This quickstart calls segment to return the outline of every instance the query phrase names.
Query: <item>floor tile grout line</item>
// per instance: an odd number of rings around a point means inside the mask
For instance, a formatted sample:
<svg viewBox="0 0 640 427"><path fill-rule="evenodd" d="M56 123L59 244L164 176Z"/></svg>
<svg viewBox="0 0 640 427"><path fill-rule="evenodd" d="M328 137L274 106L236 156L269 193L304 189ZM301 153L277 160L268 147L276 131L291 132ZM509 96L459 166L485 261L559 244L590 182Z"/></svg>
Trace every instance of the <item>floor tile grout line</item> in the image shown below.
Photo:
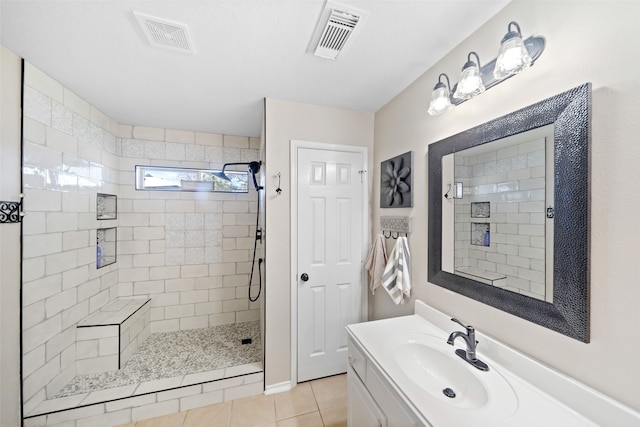
<svg viewBox="0 0 640 427"><path fill-rule="evenodd" d="M290 420L295 418L310 414L317 412L320 413L319 409L312 411L310 411L294 415L286 418L278 419L277 418L276 423L278 423L282 421Z"/></svg>

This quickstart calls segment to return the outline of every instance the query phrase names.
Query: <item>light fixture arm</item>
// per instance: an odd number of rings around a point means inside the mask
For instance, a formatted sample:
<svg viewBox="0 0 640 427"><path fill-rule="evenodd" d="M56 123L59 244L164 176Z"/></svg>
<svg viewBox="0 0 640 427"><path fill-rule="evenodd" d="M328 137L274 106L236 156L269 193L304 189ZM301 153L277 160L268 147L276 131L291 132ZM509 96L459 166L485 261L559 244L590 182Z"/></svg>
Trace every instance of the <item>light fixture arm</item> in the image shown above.
<svg viewBox="0 0 640 427"><path fill-rule="evenodd" d="M470 51L468 55L467 62L463 68L466 68L474 63L471 59L471 55L474 55L476 59L477 62L475 63L481 71L482 69L478 54L474 51Z"/></svg>
<svg viewBox="0 0 640 427"><path fill-rule="evenodd" d="M449 92L451 92L450 80L449 79L446 73L441 73L438 78L438 83L436 84L436 88L440 86L438 85L444 85L444 83L442 83L442 78L443 76L446 80L447 85L446 86Z"/></svg>
<svg viewBox="0 0 640 427"><path fill-rule="evenodd" d="M503 44L507 41L515 37L523 38L522 37L521 30L519 25L516 21L512 21L508 24L508 28L507 32L504 36L501 41L501 44ZM514 26L515 30L511 28Z"/></svg>
<svg viewBox="0 0 640 427"><path fill-rule="evenodd" d="M516 27L516 32L520 37L521 35L521 30L519 24L515 21L511 21L508 25L508 33L514 31L511 29L512 25Z"/></svg>

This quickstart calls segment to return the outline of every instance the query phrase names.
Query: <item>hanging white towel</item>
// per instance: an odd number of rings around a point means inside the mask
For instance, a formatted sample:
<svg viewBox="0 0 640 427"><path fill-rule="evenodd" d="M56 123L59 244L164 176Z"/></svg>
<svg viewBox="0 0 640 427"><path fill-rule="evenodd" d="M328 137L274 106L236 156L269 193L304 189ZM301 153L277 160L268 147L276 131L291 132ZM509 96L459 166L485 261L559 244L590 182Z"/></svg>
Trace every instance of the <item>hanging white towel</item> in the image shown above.
<svg viewBox="0 0 640 427"><path fill-rule="evenodd" d="M396 305L405 303L409 301L411 290L410 267L410 255L407 238L403 236L398 238L396 243L390 255L382 277L383 286L390 296Z"/></svg>
<svg viewBox="0 0 640 427"><path fill-rule="evenodd" d="M369 273L369 284L372 294L374 294L376 288L382 284L382 276L387 263L388 257L387 255L385 241L383 236L380 232L376 238L370 250L365 266L366 269Z"/></svg>

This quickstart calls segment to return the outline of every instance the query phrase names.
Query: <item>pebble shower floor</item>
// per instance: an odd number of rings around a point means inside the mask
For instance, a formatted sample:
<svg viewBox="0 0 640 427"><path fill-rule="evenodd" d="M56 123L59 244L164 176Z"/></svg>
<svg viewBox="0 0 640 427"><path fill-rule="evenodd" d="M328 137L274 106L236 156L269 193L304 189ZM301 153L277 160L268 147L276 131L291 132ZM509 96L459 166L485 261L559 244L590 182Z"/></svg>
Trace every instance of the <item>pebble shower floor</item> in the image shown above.
<svg viewBox="0 0 640 427"><path fill-rule="evenodd" d="M132 357L120 370L77 376L54 397L59 398L159 379L180 376L258 362L262 360L262 351L260 335L260 322L248 322L197 329L151 334ZM242 339L251 338L251 344L242 344Z"/></svg>

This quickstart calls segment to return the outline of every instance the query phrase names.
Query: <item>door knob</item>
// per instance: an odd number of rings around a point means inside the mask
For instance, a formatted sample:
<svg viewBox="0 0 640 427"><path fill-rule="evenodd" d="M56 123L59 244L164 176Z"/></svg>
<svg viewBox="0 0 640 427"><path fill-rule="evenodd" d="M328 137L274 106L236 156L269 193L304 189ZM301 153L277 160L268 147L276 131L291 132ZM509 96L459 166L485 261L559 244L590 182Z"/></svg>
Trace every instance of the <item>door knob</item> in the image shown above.
<svg viewBox="0 0 640 427"><path fill-rule="evenodd" d="M301 279L301 280L305 282L309 280L309 277L307 273L303 273L303 275L302 273L300 277Z"/></svg>

